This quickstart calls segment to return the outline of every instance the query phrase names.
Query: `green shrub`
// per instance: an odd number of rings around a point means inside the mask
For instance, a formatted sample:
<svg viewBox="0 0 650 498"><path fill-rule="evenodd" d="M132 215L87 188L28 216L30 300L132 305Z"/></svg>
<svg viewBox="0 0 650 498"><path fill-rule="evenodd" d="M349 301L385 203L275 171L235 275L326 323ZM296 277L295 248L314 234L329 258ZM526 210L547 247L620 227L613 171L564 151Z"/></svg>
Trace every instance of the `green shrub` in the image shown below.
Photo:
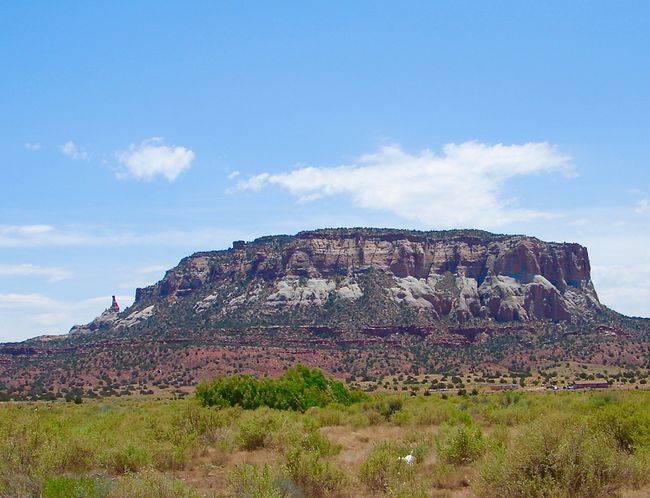
<svg viewBox="0 0 650 498"><path fill-rule="evenodd" d="M227 478L228 486L236 498L283 498L285 495L277 486L271 476L269 467L266 464L261 470L255 465L246 464L236 466L228 473Z"/></svg>
<svg viewBox="0 0 650 498"><path fill-rule="evenodd" d="M108 495L108 498L122 498L126 497L133 498L199 498L199 493L181 481L170 478L164 475L150 470L141 473L135 474L128 473L120 477L114 482Z"/></svg>
<svg viewBox="0 0 650 498"><path fill-rule="evenodd" d="M343 406L334 403L324 407L311 407L306 413L314 418L320 427L335 426L343 425Z"/></svg>
<svg viewBox="0 0 650 498"><path fill-rule="evenodd" d="M418 398L412 398L405 401L402 409L392 415L391 420L394 423L401 426L409 425L428 426L440 425L442 423L454 424L458 423L465 424L470 424L472 420L471 415L465 411L459 409L459 407L452 403L436 399Z"/></svg>
<svg viewBox="0 0 650 498"><path fill-rule="evenodd" d="M341 449L341 444L333 444L317 430L311 430L304 435L300 441L300 446L304 449L322 456L337 455Z"/></svg>
<svg viewBox="0 0 650 498"><path fill-rule="evenodd" d="M263 406L284 410L306 411L309 407L322 406L335 402L344 405L349 405L367 397L361 392L348 390L341 382L326 378L320 370L308 368L299 364L289 369L275 379L266 378L260 379L246 375L238 375L223 377L219 377L208 383L198 384L196 392L196 396L204 406L216 406L220 407L235 406L240 406L245 409L253 409Z"/></svg>
<svg viewBox="0 0 650 498"><path fill-rule="evenodd" d="M313 449L322 454L336 454L341 448L333 445L317 431L318 423L312 417L274 410L264 407L252 411L244 412L234 427L235 434L234 439L235 445L241 449L250 451L266 447L271 447L282 450L296 446L300 446L306 449Z"/></svg>
<svg viewBox="0 0 650 498"><path fill-rule="evenodd" d="M223 437L223 429L233 423L237 418L241 416L241 410L236 408L220 410L209 409L201 406L193 400L185 405L176 413L171 422L173 428L182 434L193 434L200 438L203 443L214 443Z"/></svg>
<svg viewBox="0 0 650 498"><path fill-rule="evenodd" d="M244 417L238 424L239 431L237 437L237 442L239 447L244 450L254 450L271 445L275 432L278 428L278 419L267 409L261 409L255 411L253 416Z"/></svg>
<svg viewBox="0 0 650 498"><path fill-rule="evenodd" d="M623 485L627 472L625 455L617 451L612 439L599 432L593 430L583 421L570 421L554 418L540 421L527 429L510 449L497 449L487 460L481 472L481 483L479 496L499 498L524 496L528 497L589 498L612 496Z"/></svg>
<svg viewBox="0 0 650 498"><path fill-rule="evenodd" d="M389 442L383 442L376 445L362 463L359 472L359 479L370 489L374 491L381 491L385 492L393 489L397 489L402 483L411 481L415 473L415 466L407 464L402 458L407 455L408 451L405 447Z"/></svg>
<svg viewBox="0 0 650 498"><path fill-rule="evenodd" d="M313 497L330 496L344 488L347 483L347 479L344 473L337 465L322 459L317 451L305 451L301 448L295 448L288 451L286 457L287 459L285 467L287 476L308 496Z"/></svg>
<svg viewBox="0 0 650 498"><path fill-rule="evenodd" d="M105 456L105 465L113 472L118 473L135 472L149 464L151 460L150 455L142 448L138 447L133 444L129 444L121 448L114 448L108 451Z"/></svg>
<svg viewBox="0 0 650 498"><path fill-rule="evenodd" d="M510 433L506 425L497 425L493 427L489 437L489 443L493 446L504 448L509 445L510 439Z"/></svg>
<svg viewBox="0 0 650 498"><path fill-rule="evenodd" d="M519 403L523 397L520 393L509 390L499 393L498 400L499 405L503 407L507 407Z"/></svg>
<svg viewBox="0 0 650 498"><path fill-rule="evenodd" d="M75 478L62 476L48 478L44 480L41 491L42 498L65 498L81 496L85 498L101 498L107 496L111 485L110 480L103 478L97 478L81 477Z"/></svg>
<svg viewBox="0 0 650 498"><path fill-rule="evenodd" d="M393 415L401 410L403 406L402 400L398 398L388 398L374 403L372 406L377 412L381 414L383 418L387 421L389 421Z"/></svg>
<svg viewBox="0 0 650 498"><path fill-rule="evenodd" d="M489 423L497 425L504 425L511 426L534 420L539 414L538 407L531 404L529 400L520 393L510 391L506 391L499 394L495 402L488 403L480 409Z"/></svg>
<svg viewBox="0 0 650 498"><path fill-rule="evenodd" d="M366 413L353 413L349 418L349 422L352 427L357 430L365 428L371 425L368 417Z"/></svg>
<svg viewBox="0 0 650 498"><path fill-rule="evenodd" d="M633 488L638 489L650 484L650 448L643 448L630 457L628 463L628 472L627 483Z"/></svg>
<svg viewBox="0 0 650 498"><path fill-rule="evenodd" d="M646 408L628 405L622 406L618 405L606 404L594 417L595 425L600 430L614 439L618 447L622 450L631 453L640 448L646 447L650 447L650 415Z"/></svg>
<svg viewBox="0 0 650 498"><path fill-rule="evenodd" d="M618 397L612 393L604 392L596 392L590 396L589 401L592 407L598 408L612 404L616 403L618 401Z"/></svg>
<svg viewBox="0 0 650 498"><path fill-rule="evenodd" d="M480 428L476 426L457 425L446 429L443 439L437 442L437 453L444 462L459 465L467 464L475 461L481 456L485 449L485 442Z"/></svg>

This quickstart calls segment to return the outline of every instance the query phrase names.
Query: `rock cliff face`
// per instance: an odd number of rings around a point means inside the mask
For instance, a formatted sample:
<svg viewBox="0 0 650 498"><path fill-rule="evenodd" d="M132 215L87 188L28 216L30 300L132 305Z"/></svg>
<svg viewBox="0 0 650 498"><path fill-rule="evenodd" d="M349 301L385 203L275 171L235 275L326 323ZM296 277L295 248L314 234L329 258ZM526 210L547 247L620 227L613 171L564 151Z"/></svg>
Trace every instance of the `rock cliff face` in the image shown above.
<svg viewBox="0 0 650 498"><path fill-rule="evenodd" d="M183 260L155 285L137 290L135 304L115 323L128 326L148 320L162 314L168 322L182 316L183 323L194 320L215 325L242 326L253 324L277 325L326 323L350 326L374 324L435 323L441 321L463 322L488 319L501 322L542 320L571 321L588 320L602 310L591 280L587 249L577 244L544 242L532 237L498 235L472 230L435 232L369 229L336 229L302 232L294 236L264 237L249 243L237 241L230 250L197 253Z"/></svg>

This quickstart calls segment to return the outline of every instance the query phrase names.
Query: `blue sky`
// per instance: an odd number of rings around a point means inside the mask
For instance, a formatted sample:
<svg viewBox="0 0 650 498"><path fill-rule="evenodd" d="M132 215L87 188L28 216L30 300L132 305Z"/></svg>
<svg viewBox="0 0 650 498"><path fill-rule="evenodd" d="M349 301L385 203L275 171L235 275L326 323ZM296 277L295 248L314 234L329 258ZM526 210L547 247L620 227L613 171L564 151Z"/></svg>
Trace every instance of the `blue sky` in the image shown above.
<svg viewBox="0 0 650 498"><path fill-rule="evenodd" d="M155 282L178 260L194 251L225 248L235 239L328 226L385 226L424 229L477 227L503 233L525 233L548 240L581 242L589 247L596 287L603 303L627 314L650 316L650 29L650 4L641 1L347 2L43 2L0 3L0 168L0 341L19 340L39 334L65 332L75 323L87 322L110 304L110 294L117 294L123 306L131 301L136 287Z"/></svg>

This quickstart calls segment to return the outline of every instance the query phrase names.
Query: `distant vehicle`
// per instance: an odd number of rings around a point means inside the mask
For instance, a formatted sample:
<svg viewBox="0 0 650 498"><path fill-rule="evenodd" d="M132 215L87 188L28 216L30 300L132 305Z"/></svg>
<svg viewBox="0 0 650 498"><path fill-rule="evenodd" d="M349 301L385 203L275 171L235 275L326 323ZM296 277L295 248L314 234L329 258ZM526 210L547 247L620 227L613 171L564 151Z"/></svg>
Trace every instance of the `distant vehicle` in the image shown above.
<svg viewBox="0 0 650 498"><path fill-rule="evenodd" d="M555 391L559 390L559 387L555 385L549 385L551 386L547 386L546 389L549 390Z"/></svg>
<svg viewBox="0 0 650 498"><path fill-rule="evenodd" d="M609 387L608 381L587 381L585 382L577 382L573 384L574 389L604 389Z"/></svg>
<svg viewBox="0 0 650 498"><path fill-rule="evenodd" d="M563 388L563 389L568 390L575 390L575 386L572 384L566 384Z"/></svg>

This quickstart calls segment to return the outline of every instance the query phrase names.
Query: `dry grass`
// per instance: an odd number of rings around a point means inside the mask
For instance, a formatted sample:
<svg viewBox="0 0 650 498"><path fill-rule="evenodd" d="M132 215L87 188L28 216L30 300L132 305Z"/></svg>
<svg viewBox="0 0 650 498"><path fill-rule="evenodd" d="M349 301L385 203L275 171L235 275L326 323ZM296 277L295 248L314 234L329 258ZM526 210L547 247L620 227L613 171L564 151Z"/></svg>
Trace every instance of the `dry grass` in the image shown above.
<svg viewBox="0 0 650 498"><path fill-rule="evenodd" d="M595 496L618 495L628 498L650 497L650 393L638 391L607 396L591 393L526 393L513 397L502 395L471 397L404 397L399 410L385 411L386 403L377 398L351 407L327 407L302 414L263 409L249 412L234 408L218 410L199 407L193 400L92 402L76 405L60 403L13 403L0 405L0 496L72 496L70 489L88 498L125 494L146 498L175 496L235 497L256 496L250 489L281 496L381 497L431 497L464 498L472 496L515 497L515 488L504 486L500 476L523 480L537 460L527 450L537 454L549 447L551 463L560 468L564 459L574 458L556 437L551 444L531 442L530 434L546 431L584 431L589 468L601 473L593 483L591 474L583 473L578 489ZM448 439L473 433L474 428L481 427L483 450L471 453L471 459L449 458L448 447L462 455L468 447L463 437L454 447ZM565 471L548 488L564 494L565 486L577 486ZM368 476L385 463L394 470L376 477L381 484L374 485ZM244 435L262 433L262 444L244 445ZM415 455L412 467L399 459L408 453ZM517 489L535 490L535 484L522 481ZM506 467L499 467L499 458L505 458Z"/></svg>

